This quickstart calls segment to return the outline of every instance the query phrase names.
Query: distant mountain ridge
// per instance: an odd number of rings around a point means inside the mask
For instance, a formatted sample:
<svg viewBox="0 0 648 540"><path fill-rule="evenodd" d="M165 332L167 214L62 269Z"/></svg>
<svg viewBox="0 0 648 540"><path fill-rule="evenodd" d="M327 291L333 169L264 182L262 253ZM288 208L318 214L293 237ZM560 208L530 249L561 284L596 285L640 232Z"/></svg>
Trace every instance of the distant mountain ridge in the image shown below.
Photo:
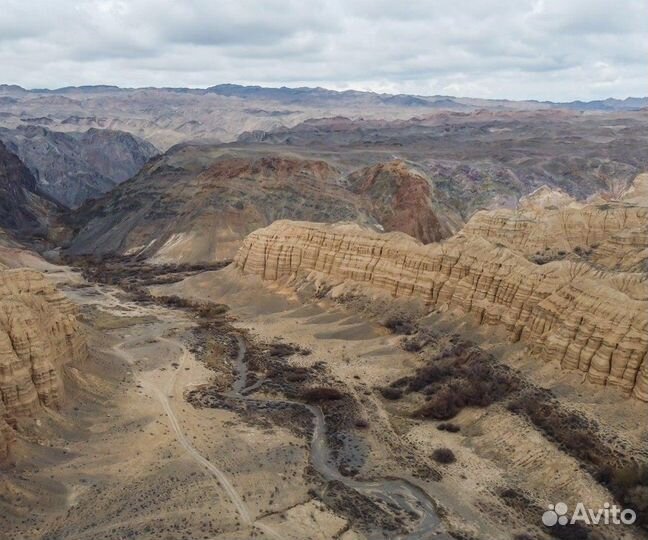
<svg viewBox="0 0 648 540"><path fill-rule="evenodd" d="M61 95L92 94L155 91L201 95L210 94L245 99L271 100L279 102L296 104L310 101L341 102L369 101L377 104L392 105L402 107L412 107L467 108L508 108L519 108L521 105L528 109L553 108L588 111L619 111L636 110L648 107L648 97L628 97L624 99L612 98L588 101L577 100L568 102L555 102L544 100L519 100L475 98L440 95L394 94L355 90L333 90L320 87L269 87L224 83L205 88L163 87L150 87L128 88L111 85L92 85L70 86L53 89L42 88L36 89L26 89L18 85L0 84L0 95L21 95L30 94Z"/></svg>

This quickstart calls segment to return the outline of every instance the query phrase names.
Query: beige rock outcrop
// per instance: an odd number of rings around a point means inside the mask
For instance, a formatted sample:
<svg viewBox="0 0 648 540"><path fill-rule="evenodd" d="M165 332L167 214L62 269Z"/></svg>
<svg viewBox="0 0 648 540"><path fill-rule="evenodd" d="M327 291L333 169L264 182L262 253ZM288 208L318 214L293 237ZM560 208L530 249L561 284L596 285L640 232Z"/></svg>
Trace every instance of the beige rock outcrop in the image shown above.
<svg viewBox="0 0 648 540"><path fill-rule="evenodd" d="M619 198L625 202L637 204L644 206L648 205L648 173L643 173L636 176L632 183Z"/></svg>
<svg viewBox="0 0 648 540"><path fill-rule="evenodd" d="M591 249L595 250L604 244L610 246L602 260L609 267L613 267L623 261L627 254L635 251L638 245L642 250L648 241L648 208L621 202L610 202L603 204L546 209L541 212L530 210L502 210L477 212L464 227L463 232L468 235L482 237L492 242L504 245L529 257L560 253L582 252ZM628 240L623 239L630 234Z"/></svg>
<svg viewBox="0 0 648 540"><path fill-rule="evenodd" d="M553 190L544 186L520 200L517 210L505 209L493 211L481 211L474 214L462 230L466 235L482 237L492 242L506 246L538 262L542 262L575 254L588 260L599 267L627 271L645 271L648 263L648 174L638 175L629 189L616 200L599 198L586 204L576 201L560 190Z"/></svg>
<svg viewBox="0 0 648 540"><path fill-rule="evenodd" d="M509 249L478 236L460 233L445 243L425 245L402 233L379 234L353 225L327 225L302 222L279 221L248 236L234 261L235 267L244 274L257 274L267 281L295 277L323 278L333 283L352 281L386 291L395 297L415 297L422 300L432 309L449 309L474 315L480 324L499 325L507 329L512 339L525 341L538 357L548 361L559 361L564 368L582 370L592 382L619 386L648 402L648 279L644 274L614 273L597 270L587 263L560 260L540 266Z"/></svg>
<svg viewBox="0 0 648 540"><path fill-rule="evenodd" d="M65 364L74 360L82 360L86 354L86 344L75 315L75 306L47 280L43 274L31 269L22 268L18 269L0 269L0 458L5 454L11 431L6 424L14 424L27 415L34 414L41 406L56 407L61 403L63 387L62 369Z"/></svg>
<svg viewBox="0 0 648 540"><path fill-rule="evenodd" d="M563 208L568 206L577 204L576 200L562 190L549 188L551 187L544 185L529 194L520 198L518 205L518 210L537 211L544 211L548 209L552 209Z"/></svg>

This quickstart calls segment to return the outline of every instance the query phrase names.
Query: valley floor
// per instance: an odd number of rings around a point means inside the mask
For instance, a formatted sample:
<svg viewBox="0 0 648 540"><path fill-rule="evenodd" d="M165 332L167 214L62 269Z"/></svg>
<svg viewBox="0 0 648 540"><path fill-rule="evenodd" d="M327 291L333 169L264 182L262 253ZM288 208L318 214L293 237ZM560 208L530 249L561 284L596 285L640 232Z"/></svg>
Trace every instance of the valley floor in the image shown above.
<svg viewBox="0 0 648 540"><path fill-rule="evenodd" d="M310 539L411 538L541 538L550 533L540 522L543 509L534 505L536 501L581 500L599 504L611 497L573 457L503 406L463 410L454 420L461 432L439 431L437 422L409 417L400 403L383 399L379 389L423 366L422 356L403 350L401 338L358 311L317 298L306 302L289 291L235 279L227 270L203 273L176 284L153 286L154 295L176 295L230 305L228 317L206 315L148 300L109 285L83 282L76 273L58 276L63 291L81 307L92 353L86 364L66 366L66 405L39 421L38 437L25 431L14 448L14 466L0 477L0 529L16 540L125 538L230 540L254 538ZM601 538L642 538L637 529L597 529ZM631 440L642 440L643 411L637 407L637 415L626 423ZM334 388L340 395L304 399L307 388ZM457 461L443 465L432 457L438 449L451 449Z"/></svg>

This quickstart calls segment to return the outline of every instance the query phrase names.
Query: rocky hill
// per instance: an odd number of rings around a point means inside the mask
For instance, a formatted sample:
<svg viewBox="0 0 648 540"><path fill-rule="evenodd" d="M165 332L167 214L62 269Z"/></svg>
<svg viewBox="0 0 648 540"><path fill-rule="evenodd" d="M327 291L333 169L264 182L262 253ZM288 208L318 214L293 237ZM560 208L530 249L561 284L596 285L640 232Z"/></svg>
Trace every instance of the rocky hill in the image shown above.
<svg viewBox="0 0 648 540"><path fill-rule="evenodd" d="M351 191L361 195L370 201L372 212L386 232L395 231L405 232L426 244L451 236L460 226L462 220L457 211L439 203L430 180L401 160L396 160L357 171L348 176Z"/></svg>
<svg viewBox="0 0 648 540"><path fill-rule="evenodd" d="M648 113L578 114L567 111L504 111L480 111L468 113L444 112L402 120L353 119L344 117L312 119L292 127L281 127L270 131L242 134L238 143L257 148L269 147L278 152L308 152L312 155L335 155L339 161L370 166L395 159L403 160L434 182L436 197L446 205L457 210L466 222L476 210L516 206L519 199L545 185L582 200L604 191L616 196L628 187L635 176L648 168L646 154Z"/></svg>
<svg viewBox="0 0 648 540"><path fill-rule="evenodd" d="M86 354L86 346L75 315L75 307L40 272L26 268L8 269L0 264L0 459L6 457L13 434L12 427L16 427L23 419L38 412L41 407L57 407L63 397L63 365L74 360L83 360Z"/></svg>
<svg viewBox="0 0 648 540"><path fill-rule="evenodd" d="M241 273L258 275L266 280L321 279L333 285L344 283L381 290L395 297L415 298L424 302L430 310L453 311L459 314L471 314L479 324L504 327L513 341L523 341L541 361L559 362L564 369L579 369L594 383L618 386L644 401L648 400L648 279L645 274L603 272L586 263L560 260L539 266L506 247L492 243L484 238L462 233L445 242L424 246L403 233L378 234L354 225L329 225L281 221L248 235L233 264Z"/></svg>
<svg viewBox="0 0 648 540"><path fill-rule="evenodd" d="M223 84L207 88L121 88L106 85L27 90L16 85L0 85L0 125L9 128L29 125L47 127L56 131L77 132L93 128L125 131L150 142L163 151L178 143L194 140L209 142L231 142L244 132L267 132L293 126L313 118L344 116L355 119L406 120L416 116L443 114L452 111L467 115L486 110L509 113L520 110L547 111L592 111L614 114L625 111L635 113L646 106L647 98L634 98L586 103L582 102L562 103L476 99L447 96L424 96L383 94L350 90L341 92L320 88L268 88L230 84Z"/></svg>
<svg viewBox="0 0 648 540"><path fill-rule="evenodd" d="M340 185L341 173L323 161L273 155L254 155L238 156L211 146L186 145L176 148L150 163L133 179L122 184L106 196L83 206L72 218L79 229L69 250L70 254L143 254L158 262L176 262L199 263L232 258L246 235L279 219L289 218L325 221L351 220L369 224L376 223L361 199Z"/></svg>
<svg viewBox="0 0 648 540"><path fill-rule="evenodd" d="M383 230L403 230L426 242L449 236L462 223L458 213L437 200L432 181L398 160L347 174L344 164L340 167L324 159L308 159L294 153L278 154L207 145L181 145L152 161L135 178L121 185L101 199L89 202L72 215L72 222L77 231L68 252L73 255L140 254L156 262L212 262L233 257L246 235L279 219L315 220L324 222L353 221Z"/></svg>
<svg viewBox="0 0 648 540"><path fill-rule="evenodd" d="M39 193L36 179L22 161L0 141L0 229L9 234L20 236L46 236L49 225L51 214L57 210L57 205L46 197Z"/></svg>
<svg viewBox="0 0 648 540"><path fill-rule="evenodd" d="M128 133L106 129L91 129L78 133L66 133L54 131L44 127L29 125L11 129L0 129L0 138L10 150L18 155L34 175L39 190L67 207L76 208L88 198L95 198L110 190L117 184L131 177L152 157L158 153L153 145Z"/></svg>

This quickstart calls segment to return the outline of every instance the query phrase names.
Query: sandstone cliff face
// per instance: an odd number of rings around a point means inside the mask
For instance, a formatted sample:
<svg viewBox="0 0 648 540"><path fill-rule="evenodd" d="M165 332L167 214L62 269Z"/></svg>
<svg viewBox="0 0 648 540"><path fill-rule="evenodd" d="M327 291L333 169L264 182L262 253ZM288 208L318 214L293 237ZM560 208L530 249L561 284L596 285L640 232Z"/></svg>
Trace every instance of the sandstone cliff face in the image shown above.
<svg viewBox="0 0 648 540"><path fill-rule="evenodd" d="M541 254L546 250L571 252L578 248L584 249L597 246L618 234L643 227L648 221L648 208L617 203L606 204L576 208L571 207L547 212L543 215L537 215L526 212L503 210L477 212L464 228L464 232L468 235L482 237L528 255Z"/></svg>
<svg viewBox="0 0 648 540"><path fill-rule="evenodd" d="M475 214L464 227L463 232L469 236L478 236L510 248L539 263L573 254L577 257L584 257L596 265L606 268L630 271L645 271L648 258L648 198L644 194L641 174L627 194L618 200L602 200L589 204L578 203L566 194L545 188L538 190L529 197L521 200L517 210L480 211Z"/></svg>
<svg viewBox="0 0 648 540"><path fill-rule="evenodd" d="M581 370L595 383L619 386L648 402L648 278L641 274L610 273L596 270L587 264L561 260L539 266L505 247L500 247L483 238L460 234L445 243L424 246L408 236L400 233L378 234L350 225L327 225L281 221L248 236L233 263L242 273L258 275L269 281L294 276L321 276L332 282L353 281L387 291L395 297L416 297L425 301L430 308L474 314L480 324L500 325L508 331L512 339L525 341L542 360L559 361L564 368Z"/></svg>
<svg viewBox="0 0 648 540"><path fill-rule="evenodd" d="M13 435L7 425L14 425L25 415L34 414L41 406L58 407L62 398L62 367L72 360L82 360L86 354L86 346L75 315L75 307L40 273L30 269L0 269L0 457L6 456L7 445Z"/></svg>

